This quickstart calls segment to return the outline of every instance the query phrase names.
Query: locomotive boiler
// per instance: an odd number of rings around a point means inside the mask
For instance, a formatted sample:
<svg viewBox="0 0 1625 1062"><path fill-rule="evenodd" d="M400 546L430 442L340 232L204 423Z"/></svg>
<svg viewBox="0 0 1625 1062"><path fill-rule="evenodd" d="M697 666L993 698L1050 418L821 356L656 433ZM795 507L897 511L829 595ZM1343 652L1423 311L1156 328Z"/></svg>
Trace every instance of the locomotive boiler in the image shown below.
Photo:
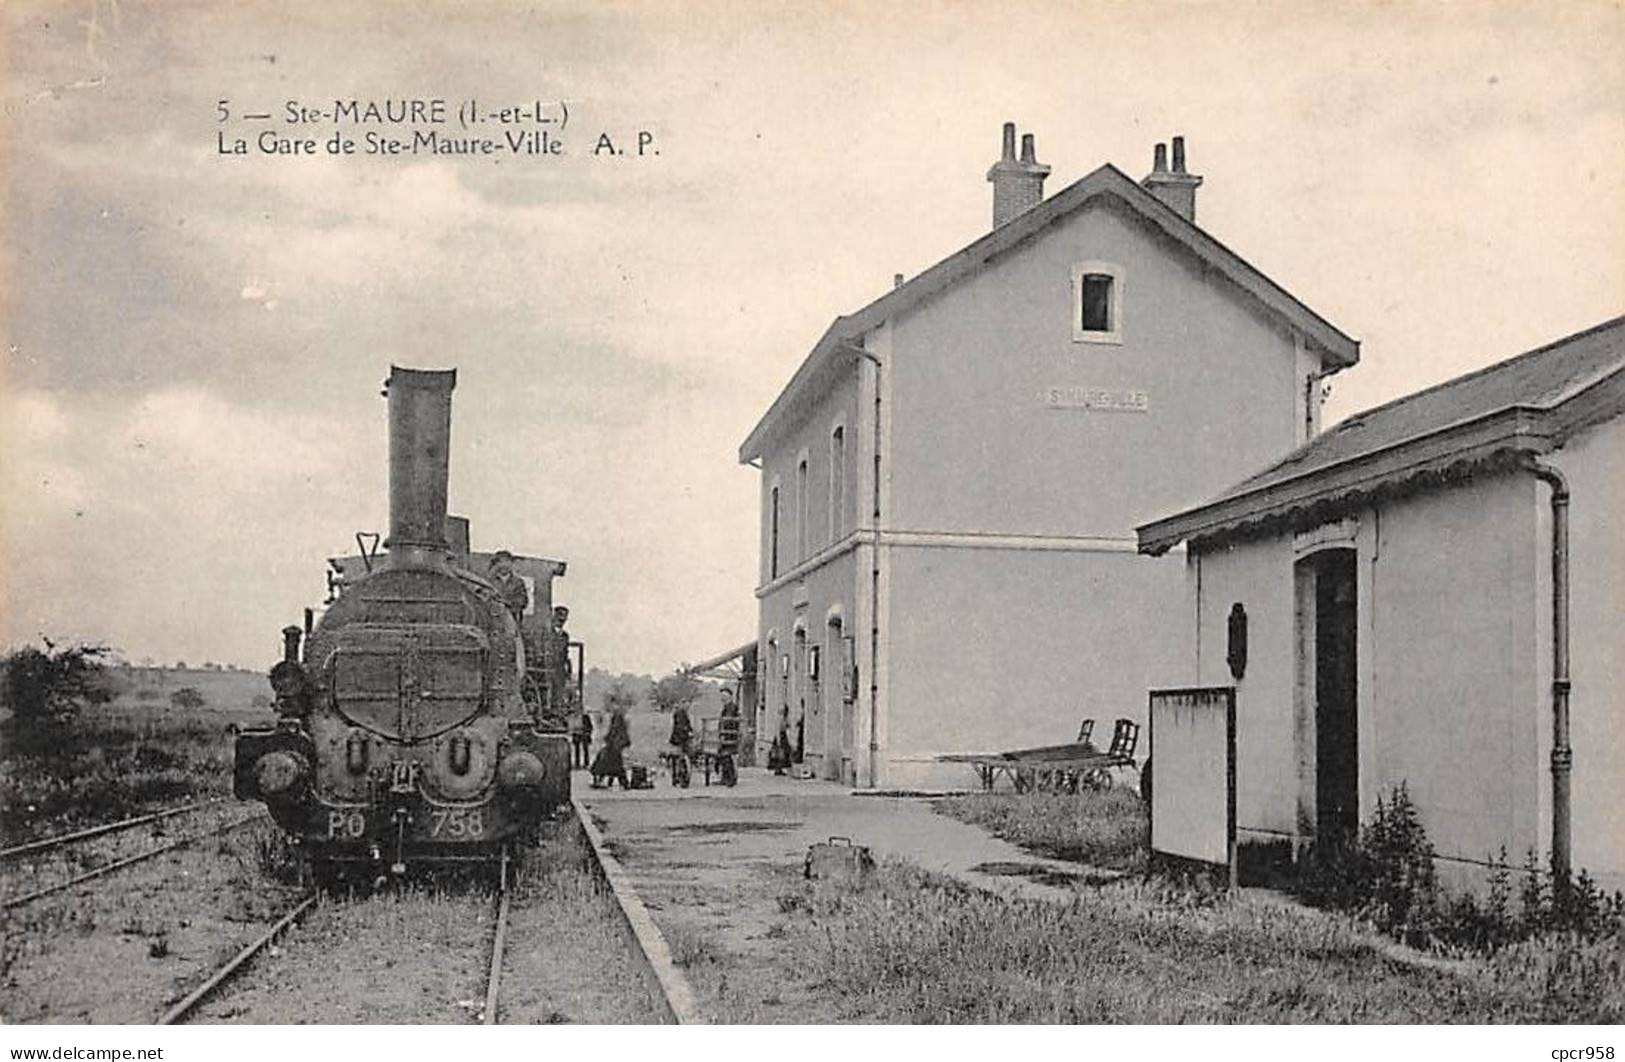
<svg viewBox="0 0 1625 1062"><path fill-rule="evenodd" d="M239 798L262 800L320 873L351 866L400 874L413 864L496 860L535 834L541 821L568 802L570 759L562 683L543 666L567 657L569 646L550 646L545 630L526 632L513 604L446 541L451 399L456 372L392 368L386 387L389 425L389 523L384 553L362 556L366 570L349 579L314 626L284 628L284 658L270 670L277 721L239 734L235 749L235 792Z"/></svg>

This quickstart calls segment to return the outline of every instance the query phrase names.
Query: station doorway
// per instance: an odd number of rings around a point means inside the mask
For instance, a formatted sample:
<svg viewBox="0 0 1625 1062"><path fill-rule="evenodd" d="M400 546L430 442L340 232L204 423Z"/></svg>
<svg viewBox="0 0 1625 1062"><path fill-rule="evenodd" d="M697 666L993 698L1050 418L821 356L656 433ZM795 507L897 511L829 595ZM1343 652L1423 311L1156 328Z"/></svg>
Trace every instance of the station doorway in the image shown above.
<svg viewBox="0 0 1625 1062"><path fill-rule="evenodd" d="M1312 633L1300 643L1312 660L1312 685L1314 712L1314 797L1316 837L1323 843L1342 844L1355 839L1359 824L1357 694L1357 621L1356 550L1340 548L1318 552L1302 561L1313 584L1312 609L1308 609Z"/></svg>

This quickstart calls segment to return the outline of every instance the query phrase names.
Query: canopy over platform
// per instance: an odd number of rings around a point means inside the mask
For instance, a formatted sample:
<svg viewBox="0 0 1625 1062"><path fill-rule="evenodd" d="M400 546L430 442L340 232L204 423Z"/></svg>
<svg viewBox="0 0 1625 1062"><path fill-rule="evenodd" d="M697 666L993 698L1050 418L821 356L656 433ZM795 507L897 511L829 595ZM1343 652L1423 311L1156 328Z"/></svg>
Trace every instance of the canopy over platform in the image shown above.
<svg viewBox="0 0 1625 1062"><path fill-rule="evenodd" d="M682 668L682 673L696 677L736 680L742 677L747 669L746 657L754 654L758 644L753 640L717 656ZM749 663L749 671L754 674L754 660Z"/></svg>

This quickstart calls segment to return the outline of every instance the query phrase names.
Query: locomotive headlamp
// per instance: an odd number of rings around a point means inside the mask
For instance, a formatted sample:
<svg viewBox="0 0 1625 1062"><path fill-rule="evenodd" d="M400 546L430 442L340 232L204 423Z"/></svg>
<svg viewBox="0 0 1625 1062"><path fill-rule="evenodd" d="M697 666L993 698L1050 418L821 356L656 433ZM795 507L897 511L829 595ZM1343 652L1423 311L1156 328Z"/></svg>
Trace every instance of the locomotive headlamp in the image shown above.
<svg viewBox="0 0 1625 1062"><path fill-rule="evenodd" d="M307 771L301 758L288 751L279 750L270 752L260 757L255 766L255 776L260 792L268 798L289 794L300 782Z"/></svg>
<svg viewBox="0 0 1625 1062"><path fill-rule="evenodd" d="M530 752L524 751L511 752L502 759L498 769L499 784L505 789L536 788L542 785L546 776L546 771L540 759Z"/></svg>

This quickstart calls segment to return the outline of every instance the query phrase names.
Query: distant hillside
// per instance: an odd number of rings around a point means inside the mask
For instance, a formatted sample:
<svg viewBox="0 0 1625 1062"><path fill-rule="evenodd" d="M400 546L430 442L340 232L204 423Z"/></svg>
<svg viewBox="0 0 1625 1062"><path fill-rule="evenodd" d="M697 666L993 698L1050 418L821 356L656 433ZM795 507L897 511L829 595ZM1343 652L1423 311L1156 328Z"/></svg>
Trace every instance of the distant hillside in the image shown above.
<svg viewBox="0 0 1625 1062"><path fill-rule="evenodd" d="M127 707L155 704L168 704L173 693L184 688L192 688L202 695L205 706L220 711L267 712L271 702L271 691L264 673L242 670L123 666L109 669L109 673L118 690L117 705Z"/></svg>

